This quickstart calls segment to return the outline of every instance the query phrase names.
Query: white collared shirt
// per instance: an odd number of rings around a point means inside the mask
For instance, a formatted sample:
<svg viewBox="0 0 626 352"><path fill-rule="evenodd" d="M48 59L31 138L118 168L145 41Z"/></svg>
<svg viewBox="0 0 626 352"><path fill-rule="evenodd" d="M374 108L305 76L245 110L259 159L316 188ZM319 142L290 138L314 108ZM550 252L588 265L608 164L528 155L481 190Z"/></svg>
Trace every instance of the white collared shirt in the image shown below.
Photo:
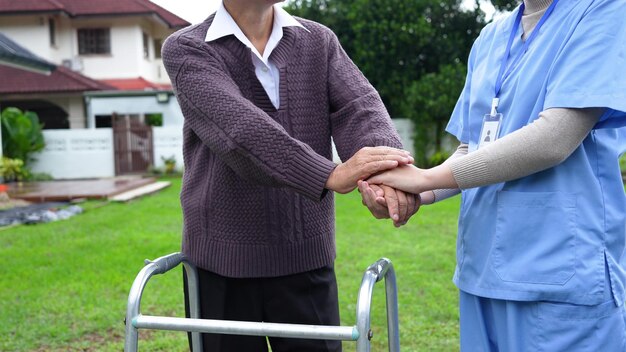
<svg viewBox="0 0 626 352"><path fill-rule="evenodd" d="M275 108L278 109L280 105L279 88L279 70L269 57L282 38L283 34L283 27L292 26L302 27L301 28L307 29L278 5L274 5L274 19L272 31L262 56L259 52L245 35L225 8L222 2L216 13L212 23L207 32L205 41L209 42L230 35L234 35L242 43L252 51L252 60L255 67L255 73Z"/></svg>

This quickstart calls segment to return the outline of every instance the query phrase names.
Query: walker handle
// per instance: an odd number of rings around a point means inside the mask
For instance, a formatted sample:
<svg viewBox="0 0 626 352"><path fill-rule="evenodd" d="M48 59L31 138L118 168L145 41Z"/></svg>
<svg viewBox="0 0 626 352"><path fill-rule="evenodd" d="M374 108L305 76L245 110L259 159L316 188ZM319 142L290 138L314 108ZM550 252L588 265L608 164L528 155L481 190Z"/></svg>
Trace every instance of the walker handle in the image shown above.
<svg viewBox="0 0 626 352"><path fill-rule="evenodd" d="M184 254L177 252L179 253L174 253L164 256L158 258L154 260L150 260L148 259L144 260L145 265L153 264L156 267L153 274L162 274L172 269L180 264L184 258Z"/></svg>

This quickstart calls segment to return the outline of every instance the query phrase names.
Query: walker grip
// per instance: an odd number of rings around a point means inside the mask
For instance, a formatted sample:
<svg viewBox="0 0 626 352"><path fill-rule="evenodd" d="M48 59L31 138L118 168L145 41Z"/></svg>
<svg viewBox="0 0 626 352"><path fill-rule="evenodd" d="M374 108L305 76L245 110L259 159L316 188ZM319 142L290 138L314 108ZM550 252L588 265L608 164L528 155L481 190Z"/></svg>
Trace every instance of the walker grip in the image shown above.
<svg viewBox="0 0 626 352"><path fill-rule="evenodd" d="M149 260L147 259L144 261L146 265L153 265L156 267L155 274L162 274L172 269L180 264L184 258L184 255L179 252L178 253L174 253L164 256L158 258L154 260Z"/></svg>

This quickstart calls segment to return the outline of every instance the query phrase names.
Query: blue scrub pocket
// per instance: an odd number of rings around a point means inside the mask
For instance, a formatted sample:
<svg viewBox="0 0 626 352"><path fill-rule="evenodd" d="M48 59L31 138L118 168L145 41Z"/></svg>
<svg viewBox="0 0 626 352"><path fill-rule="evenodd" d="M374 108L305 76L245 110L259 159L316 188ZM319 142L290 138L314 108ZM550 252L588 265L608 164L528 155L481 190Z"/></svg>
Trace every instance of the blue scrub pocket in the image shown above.
<svg viewBox="0 0 626 352"><path fill-rule="evenodd" d="M517 192L499 191L497 198L496 235L492 254L493 266L500 279L507 282L552 285L563 285L574 275L575 269L577 238L576 213L576 195L562 192Z"/></svg>
<svg viewBox="0 0 626 352"><path fill-rule="evenodd" d="M611 299L610 301L594 306L588 306L559 303L541 302L537 303L537 320L533 322L537 329L538 335L534 339L537 346L534 350L547 352L558 351L578 351L601 352L626 351L626 325L624 321L626 315L623 307L617 307Z"/></svg>

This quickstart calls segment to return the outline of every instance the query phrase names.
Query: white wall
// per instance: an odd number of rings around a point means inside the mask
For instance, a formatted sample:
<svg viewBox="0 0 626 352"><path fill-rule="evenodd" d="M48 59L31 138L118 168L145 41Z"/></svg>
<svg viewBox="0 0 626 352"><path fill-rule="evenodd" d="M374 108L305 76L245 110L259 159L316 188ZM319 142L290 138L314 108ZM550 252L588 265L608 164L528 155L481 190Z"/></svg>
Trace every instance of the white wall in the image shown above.
<svg viewBox="0 0 626 352"><path fill-rule="evenodd" d="M134 114L159 113L163 113L163 127L175 126L179 126L183 124L183 116L175 97L170 94L168 103L159 103L155 95L148 95L140 96L137 95L133 96L90 96L89 126L95 126L95 115L110 115L114 112L119 115Z"/></svg>
<svg viewBox="0 0 626 352"><path fill-rule="evenodd" d="M80 130L44 130L43 133L46 144L45 149L34 157L38 160L33 163L32 172L47 172L56 179L67 179L88 178L111 177L115 175L115 170L113 146L113 136L112 129L97 129L89 130L84 129Z"/></svg>
<svg viewBox="0 0 626 352"><path fill-rule="evenodd" d="M173 127L153 127L154 162L156 167L160 168L164 166L162 157L167 158L174 156L176 159L176 169L180 171L183 166L183 158L182 147L183 143L182 126L175 126Z"/></svg>
<svg viewBox="0 0 626 352"><path fill-rule="evenodd" d="M397 131L402 140L403 145L405 150L409 151L414 154L413 135L413 130L414 126L412 121L410 119L402 118L397 118L392 120L393 121Z"/></svg>
<svg viewBox="0 0 626 352"><path fill-rule="evenodd" d="M155 50L158 49L154 47L155 43L154 42L156 38L161 39L162 43L169 35L173 33L173 30L163 26L158 25L154 22L144 21L141 26L143 31L149 35L149 58L143 60L143 67L142 76L150 81L163 84L169 84L170 82L169 78L166 72L161 59L155 57Z"/></svg>
<svg viewBox="0 0 626 352"><path fill-rule="evenodd" d="M118 20L87 20L83 19L74 21L72 33L73 39L73 43L78 43L77 34L77 30L83 28L110 28L111 54L78 55L78 45L75 44L72 55L79 58L82 63L83 68L80 72L85 75L94 79L121 78L134 78L139 77L141 72L140 65L142 59L141 52L141 31L139 25L130 22Z"/></svg>
<svg viewBox="0 0 626 352"><path fill-rule="evenodd" d="M169 83L169 79L162 68L162 63L154 57L154 37L164 38L174 31L157 25L152 21L137 17L129 17L127 18L116 18L108 20L87 19L75 20L72 24L73 28L74 43L77 43L77 28L96 27L111 28L111 55L87 55L79 56L82 61L84 69L81 73L96 79L127 78L133 78L142 77L147 80L159 83ZM148 33L149 57L145 58L143 52L143 32ZM76 44L73 55L78 56L78 49Z"/></svg>
<svg viewBox="0 0 626 352"><path fill-rule="evenodd" d="M68 118L71 129L81 128L85 128L87 119L85 114L84 101L82 96L42 96L41 100L45 100L55 104L64 109L68 114Z"/></svg>
<svg viewBox="0 0 626 352"><path fill-rule="evenodd" d="M413 141L413 123L411 120L403 118L396 118L392 120L401 139L404 149L412 153L414 152ZM341 162L335 147L333 142L333 162Z"/></svg>
<svg viewBox="0 0 626 352"><path fill-rule="evenodd" d="M0 31L5 35L23 47L43 58L49 59L51 55L51 50L48 33L48 27L47 16L3 16L0 25Z"/></svg>

